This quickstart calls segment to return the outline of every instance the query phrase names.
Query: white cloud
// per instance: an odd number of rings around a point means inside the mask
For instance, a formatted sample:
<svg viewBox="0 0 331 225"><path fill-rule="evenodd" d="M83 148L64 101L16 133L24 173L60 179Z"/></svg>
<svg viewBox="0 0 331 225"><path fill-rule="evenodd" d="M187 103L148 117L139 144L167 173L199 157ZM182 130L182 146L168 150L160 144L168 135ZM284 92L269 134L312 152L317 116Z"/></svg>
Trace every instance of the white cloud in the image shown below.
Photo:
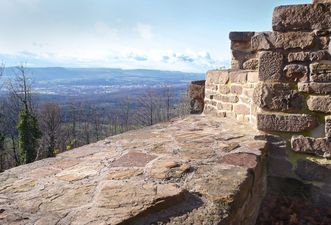
<svg viewBox="0 0 331 225"><path fill-rule="evenodd" d="M114 28L112 28L105 23L100 21L95 23L95 28L97 35L102 36L109 38L109 37L111 38L118 39L118 30Z"/></svg>
<svg viewBox="0 0 331 225"><path fill-rule="evenodd" d="M140 36L142 38L146 40L151 40L153 37L154 36L152 30L152 26L148 24L138 23L134 29L134 31L136 31Z"/></svg>

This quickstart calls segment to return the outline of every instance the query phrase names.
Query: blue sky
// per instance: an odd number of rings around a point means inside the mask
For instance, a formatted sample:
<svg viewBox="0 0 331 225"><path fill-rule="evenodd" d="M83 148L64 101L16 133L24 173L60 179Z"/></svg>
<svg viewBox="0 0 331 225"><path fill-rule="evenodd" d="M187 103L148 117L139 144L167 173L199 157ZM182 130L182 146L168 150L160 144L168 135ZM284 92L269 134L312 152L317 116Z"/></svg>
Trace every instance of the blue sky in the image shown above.
<svg viewBox="0 0 331 225"><path fill-rule="evenodd" d="M228 35L229 31L262 31L271 30L271 20L273 8L278 5L310 3L310 0L282 0L278 1L264 0L233 0L229 1L219 0L0 0L0 25L1 29L0 42L0 60L9 66L25 63L29 66L44 67L50 66L85 67L141 68L203 72L209 69L220 67L228 63L230 59L230 53Z"/></svg>

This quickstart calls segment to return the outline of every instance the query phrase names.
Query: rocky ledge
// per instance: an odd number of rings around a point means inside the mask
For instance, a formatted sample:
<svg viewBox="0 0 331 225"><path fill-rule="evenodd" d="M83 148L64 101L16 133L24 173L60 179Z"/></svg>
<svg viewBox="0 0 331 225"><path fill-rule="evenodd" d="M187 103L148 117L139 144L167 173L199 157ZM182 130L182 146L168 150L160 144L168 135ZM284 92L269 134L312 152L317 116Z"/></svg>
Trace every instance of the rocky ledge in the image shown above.
<svg viewBox="0 0 331 225"><path fill-rule="evenodd" d="M54 224L60 225L75 224L204 224L254 224L266 187L266 181L264 153L266 143L255 139L257 131L241 123L227 119L199 116L190 116L184 119L179 119L140 130L129 132L89 145L60 154L56 157L17 167L0 174L0 224L33 224L37 225Z"/></svg>

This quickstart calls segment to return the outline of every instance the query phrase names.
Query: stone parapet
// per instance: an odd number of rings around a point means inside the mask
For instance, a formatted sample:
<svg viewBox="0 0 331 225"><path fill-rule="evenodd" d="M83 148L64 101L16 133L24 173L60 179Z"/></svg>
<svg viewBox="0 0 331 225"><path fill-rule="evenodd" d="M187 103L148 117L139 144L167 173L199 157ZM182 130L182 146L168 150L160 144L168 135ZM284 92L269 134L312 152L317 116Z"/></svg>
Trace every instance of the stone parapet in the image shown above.
<svg viewBox="0 0 331 225"><path fill-rule="evenodd" d="M318 164L311 170L319 169L330 172L331 158L331 46L330 42L331 36L331 1L316 0L313 4L282 6L275 8L273 15L273 31L267 32L231 32L229 36L231 41L232 59L232 66L231 70L215 71L209 71L206 76L205 114L212 114L224 117L235 118L249 123L253 126L267 133L281 137L285 144L284 156L271 157L271 167L284 166L282 173L284 177L297 179L314 185L314 179L306 180L309 169L303 166L311 167L311 165ZM331 185L331 177L319 180L319 186L313 186L325 193ZM273 175L278 168L271 168ZM317 193L315 200L323 194ZM331 197L323 195L327 200Z"/></svg>
<svg viewBox="0 0 331 225"><path fill-rule="evenodd" d="M0 174L0 221L1 225L18 224L34 225L55 224L133 224L137 225L158 224L174 225L179 224L219 224L254 225L258 214L261 202L266 192L266 141L255 140L258 131L236 121L199 115L195 115L112 137L105 140L60 154L55 158L43 160L11 169Z"/></svg>

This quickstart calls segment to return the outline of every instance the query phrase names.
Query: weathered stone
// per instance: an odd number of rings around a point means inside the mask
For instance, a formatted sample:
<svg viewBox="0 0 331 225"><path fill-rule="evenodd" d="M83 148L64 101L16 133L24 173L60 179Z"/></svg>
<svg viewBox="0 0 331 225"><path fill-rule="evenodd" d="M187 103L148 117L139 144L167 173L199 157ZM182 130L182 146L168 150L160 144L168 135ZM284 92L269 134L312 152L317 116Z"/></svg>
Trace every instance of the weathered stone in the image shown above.
<svg viewBox="0 0 331 225"><path fill-rule="evenodd" d="M287 79L295 81L307 81L308 70L307 66L299 64L290 64L285 66L284 71L287 78Z"/></svg>
<svg viewBox="0 0 331 225"><path fill-rule="evenodd" d="M232 111L233 109L233 104L225 103L217 103L217 107L219 110Z"/></svg>
<svg viewBox="0 0 331 225"><path fill-rule="evenodd" d="M212 84L225 84L227 83L229 79L228 70L211 70L207 72L206 79L206 86Z"/></svg>
<svg viewBox="0 0 331 225"><path fill-rule="evenodd" d="M308 59L309 53L307 52L292 52L288 54L288 62L304 62Z"/></svg>
<svg viewBox="0 0 331 225"><path fill-rule="evenodd" d="M219 93L223 94L227 94L230 93L230 87L227 85L219 85Z"/></svg>
<svg viewBox="0 0 331 225"><path fill-rule="evenodd" d="M331 142L326 138L317 138L305 137L301 135L299 136L293 136L291 140L291 144L293 151L306 153L313 154L318 156L330 158L331 156Z"/></svg>
<svg viewBox="0 0 331 225"><path fill-rule="evenodd" d="M243 87L239 85L231 85L230 92L231 90L231 93L239 95L241 95L243 90Z"/></svg>
<svg viewBox="0 0 331 225"><path fill-rule="evenodd" d="M297 166L295 172L299 177L305 180L309 181L330 182L331 180L331 172L330 174L331 168L331 164L323 165L318 164L318 163L307 160L298 160L297 162Z"/></svg>
<svg viewBox="0 0 331 225"><path fill-rule="evenodd" d="M261 113L257 114L257 126L259 130L268 131L291 132L300 132L313 128L317 126L317 122L316 118L310 115L304 114L272 114Z"/></svg>
<svg viewBox="0 0 331 225"><path fill-rule="evenodd" d="M237 114L249 115L251 113L250 109L247 105L243 104L237 104L233 106L233 111Z"/></svg>
<svg viewBox="0 0 331 225"><path fill-rule="evenodd" d="M231 41L231 50L236 51L247 53L251 53L251 42L249 41L245 42L241 41Z"/></svg>
<svg viewBox="0 0 331 225"><path fill-rule="evenodd" d="M232 153L234 154L229 154L224 156L220 161L222 163L244 167L251 168L255 168L257 165L257 156L253 154L245 153Z"/></svg>
<svg viewBox="0 0 331 225"><path fill-rule="evenodd" d="M318 82L331 82L331 61L323 61L319 62L310 64L311 77L311 81Z"/></svg>
<svg viewBox="0 0 331 225"><path fill-rule="evenodd" d="M258 33L254 36L252 38L252 49L256 51L266 50L285 49L285 50L292 49L307 49L312 47L315 43L315 37L314 33L310 32L285 32L287 33L279 32L264 32L262 33Z"/></svg>
<svg viewBox="0 0 331 225"><path fill-rule="evenodd" d="M243 69L243 66L244 62L245 62L256 57L256 53L251 51L251 49L246 49L248 50L232 50L232 55L233 59L236 63L238 68L231 68L234 69Z"/></svg>
<svg viewBox="0 0 331 225"><path fill-rule="evenodd" d="M258 59L253 58L255 59L250 59L243 63L243 69L246 70L257 70L258 68Z"/></svg>
<svg viewBox="0 0 331 225"><path fill-rule="evenodd" d="M331 82L329 83L318 83L314 82L308 83L299 82L298 85L298 90L301 92L303 92L315 94L331 94Z"/></svg>
<svg viewBox="0 0 331 225"><path fill-rule="evenodd" d="M192 81L189 87L189 96L191 101L190 102L190 113L193 114L197 114L202 113L204 106L205 88L205 81L203 80L199 81Z"/></svg>
<svg viewBox="0 0 331 225"><path fill-rule="evenodd" d="M292 5L282 6L276 7L273 13L273 20L272 22L274 31L294 31L301 30L305 31L310 30L310 31L315 30L327 30L331 28L331 4L323 5L316 5L306 4L304 5Z"/></svg>
<svg viewBox="0 0 331 225"><path fill-rule="evenodd" d="M232 95L234 96L226 95L221 95L218 100L219 100L223 102L233 103L237 103L239 100L238 96Z"/></svg>
<svg viewBox="0 0 331 225"><path fill-rule="evenodd" d="M156 158L156 156L151 155L139 152L133 151L131 151L113 162L111 165L113 166L111 167L144 167L147 163Z"/></svg>
<svg viewBox="0 0 331 225"><path fill-rule="evenodd" d="M321 51L311 52L309 55L310 62L311 61L315 61L326 60L330 58L330 53L329 55L328 51L324 50L319 50Z"/></svg>
<svg viewBox="0 0 331 225"><path fill-rule="evenodd" d="M247 73L247 82L251 83L255 83L259 82L259 74L260 73L251 71Z"/></svg>
<svg viewBox="0 0 331 225"><path fill-rule="evenodd" d="M255 32L230 32L229 35L229 39L232 41L236 41L245 42L250 41Z"/></svg>
<svg viewBox="0 0 331 225"><path fill-rule="evenodd" d="M179 160L174 158L161 158L156 160L155 160L151 166L145 170L145 174L153 178L166 180L180 178L191 169L190 165Z"/></svg>
<svg viewBox="0 0 331 225"><path fill-rule="evenodd" d="M274 81L278 81L282 79L282 73L284 57L281 53L268 51L269 52L264 52L260 55L259 64L259 77L260 81L269 81L267 80Z"/></svg>
<svg viewBox="0 0 331 225"><path fill-rule="evenodd" d="M243 84L247 82L247 72L245 71L235 70L233 70L229 72L229 78L231 83L238 83Z"/></svg>
<svg viewBox="0 0 331 225"><path fill-rule="evenodd" d="M325 119L325 133L327 140L328 138L330 142L331 140L331 116L326 116Z"/></svg>
<svg viewBox="0 0 331 225"><path fill-rule="evenodd" d="M310 96L307 102L307 103L309 110L313 111L317 111L327 113L331 113L331 96L329 95L327 96Z"/></svg>
<svg viewBox="0 0 331 225"><path fill-rule="evenodd" d="M266 110L283 111L283 112L290 111L301 110L303 106L304 102L304 97L297 92L292 90L289 84L283 83L264 83L258 85L255 89L253 99L254 103L261 108Z"/></svg>
<svg viewBox="0 0 331 225"><path fill-rule="evenodd" d="M323 3L321 4L327 3L331 3L331 0L313 0L313 4L320 4Z"/></svg>

